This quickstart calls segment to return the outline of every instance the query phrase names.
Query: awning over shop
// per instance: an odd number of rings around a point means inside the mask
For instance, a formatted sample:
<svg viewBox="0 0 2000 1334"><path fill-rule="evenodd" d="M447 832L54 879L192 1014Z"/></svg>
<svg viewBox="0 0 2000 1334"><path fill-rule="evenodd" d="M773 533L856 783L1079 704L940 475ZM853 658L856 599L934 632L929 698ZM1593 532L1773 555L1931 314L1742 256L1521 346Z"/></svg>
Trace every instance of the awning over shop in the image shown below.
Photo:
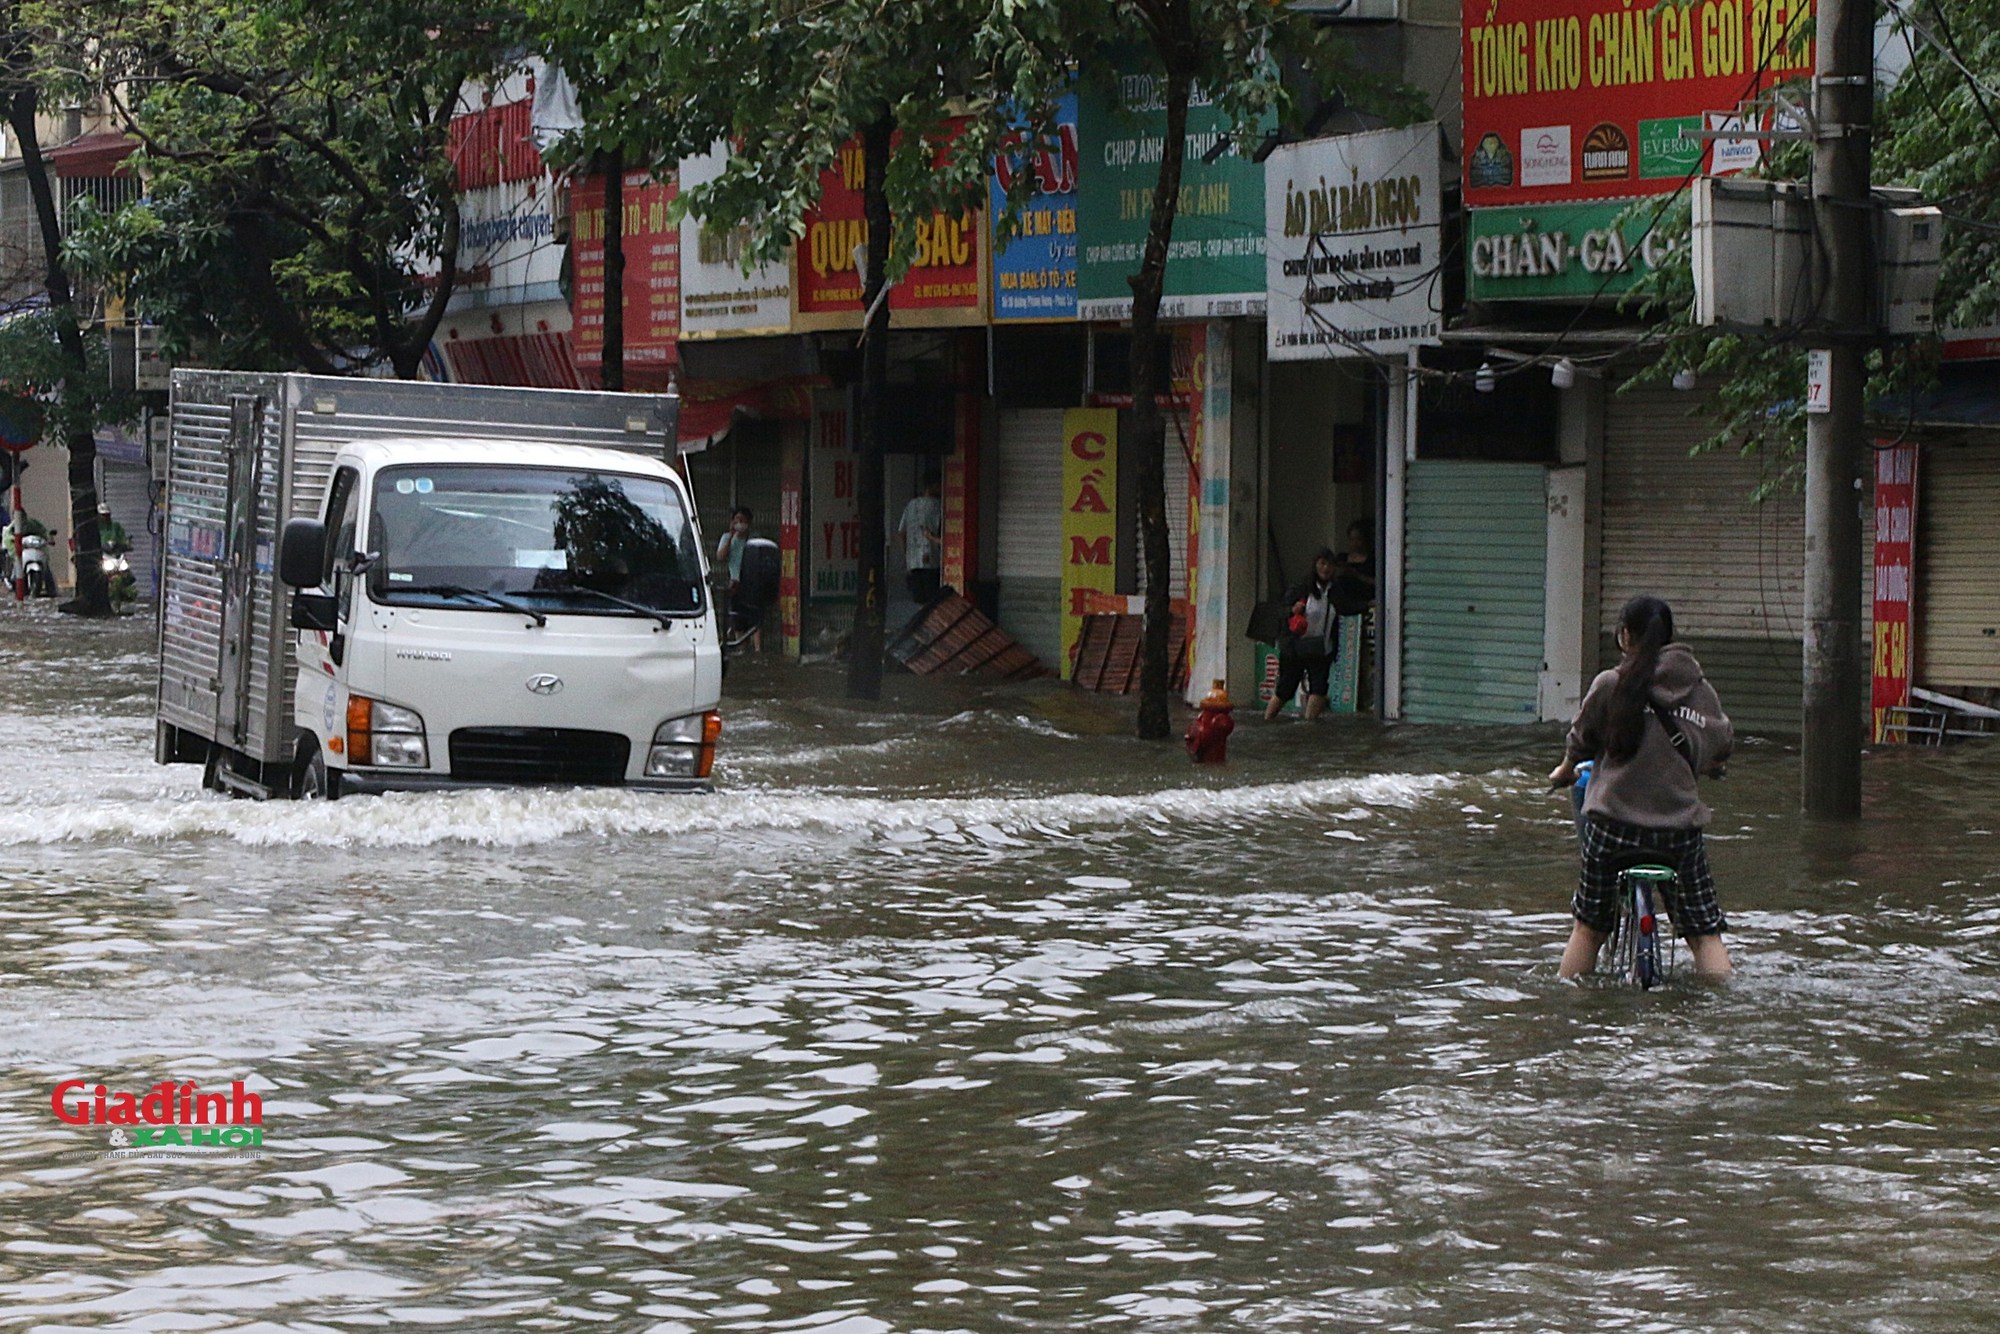
<svg viewBox="0 0 2000 1334"><path fill-rule="evenodd" d="M1905 425L2000 427L2000 361L1948 362L1940 368L1937 385L1909 396L1881 398L1870 406L1878 428Z"/></svg>
<svg viewBox="0 0 2000 1334"><path fill-rule="evenodd" d="M440 344L450 364L453 379L461 383L546 388L575 389L584 387L572 356L569 332L537 332L470 339L449 339Z"/></svg>
<svg viewBox="0 0 2000 1334"><path fill-rule="evenodd" d="M56 176L64 178L100 178L126 175L124 161L138 146L137 141L118 134L101 133L86 135L44 152L45 159Z"/></svg>
<svg viewBox="0 0 2000 1334"><path fill-rule="evenodd" d="M826 386L826 378L814 376L761 381L733 379L687 379L680 384L679 441L684 452L698 452L729 430L739 416L760 420L809 420L813 388Z"/></svg>

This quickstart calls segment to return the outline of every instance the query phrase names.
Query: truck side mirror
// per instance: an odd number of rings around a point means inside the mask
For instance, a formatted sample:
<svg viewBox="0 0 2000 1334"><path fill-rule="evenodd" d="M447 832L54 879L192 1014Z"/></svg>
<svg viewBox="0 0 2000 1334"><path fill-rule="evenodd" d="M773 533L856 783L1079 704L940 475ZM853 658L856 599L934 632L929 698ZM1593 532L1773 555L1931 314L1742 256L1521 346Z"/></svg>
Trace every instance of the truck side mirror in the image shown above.
<svg viewBox="0 0 2000 1334"><path fill-rule="evenodd" d="M326 537L324 524L316 519L301 517L288 520L281 531L278 574L282 582L295 588L316 588L322 583Z"/></svg>
<svg viewBox="0 0 2000 1334"><path fill-rule="evenodd" d="M336 595L303 589L294 593L290 621L293 628L334 633L338 628L339 601Z"/></svg>
<svg viewBox="0 0 2000 1334"><path fill-rule="evenodd" d="M762 610L775 604L778 596L781 562L779 547L767 538L752 538L745 543L735 600L738 606Z"/></svg>

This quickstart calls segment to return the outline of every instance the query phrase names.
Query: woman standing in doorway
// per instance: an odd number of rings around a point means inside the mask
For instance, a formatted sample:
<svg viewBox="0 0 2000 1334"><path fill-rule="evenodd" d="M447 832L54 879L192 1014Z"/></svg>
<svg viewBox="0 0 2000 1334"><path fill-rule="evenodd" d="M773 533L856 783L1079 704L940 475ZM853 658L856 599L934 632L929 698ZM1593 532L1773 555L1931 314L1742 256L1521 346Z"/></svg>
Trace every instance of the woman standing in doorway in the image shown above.
<svg viewBox="0 0 2000 1334"><path fill-rule="evenodd" d="M1335 589L1340 565L1331 549L1322 549L1315 558L1311 576L1288 595L1287 601L1291 604L1287 632L1279 646L1280 669L1276 688L1264 715L1267 721L1275 720L1303 683L1308 691L1304 717L1309 721L1317 719L1328 707L1331 669L1338 650L1339 613Z"/></svg>
<svg viewBox="0 0 2000 1334"><path fill-rule="evenodd" d="M1580 884L1573 901L1573 927L1559 971L1567 979L1590 969L1617 920L1617 882L1621 872L1642 861L1672 865L1679 873L1667 907L1676 931L1688 940L1698 974L1712 978L1728 977L1732 966L1722 937L1726 927L1706 856L1703 831L1713 815L1697 793L1697 775L1718 776L1733 746L1733 727L1688 645L1674 641L1672 609L1658 598L1640 594L1624 604L1617 626L1621 665L1596 676L1568 735L1565 759L1549 776L1558 787L1573 784L1580 761L1595 760L1583 807Z"/></svg>

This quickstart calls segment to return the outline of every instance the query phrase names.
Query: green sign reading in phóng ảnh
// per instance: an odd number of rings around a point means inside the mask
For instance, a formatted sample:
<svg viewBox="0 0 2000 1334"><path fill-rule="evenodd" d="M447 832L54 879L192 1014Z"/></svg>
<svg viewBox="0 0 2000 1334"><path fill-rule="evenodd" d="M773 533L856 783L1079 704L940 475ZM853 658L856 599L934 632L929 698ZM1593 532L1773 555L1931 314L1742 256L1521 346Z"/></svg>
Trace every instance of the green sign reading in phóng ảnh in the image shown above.
<svg viewBox="0 0 2000 1334"><path fill-rule="evenodd" d="M1467 248L1470 297L1475 300L1580 299L1625 293L1651 270L1673 261L1685 263L1686 237L1684 231L1668 232L1662 223L1672 199L1650 199L1471 210Z"/></svg>
<svg viewBox="0 0 2000 1334"><path fill-rule="evenodd" d="M1136 50L1122 47L1115 59L1117 72L1110 90L1088 82L1081 89L1078 122L1082 161L1079 174L1077 294L1079 319L1112 320L1129 318L1132 299L1129 277L1138 272L1151 220L1151 204L1163 151L1166 114L1160 98L1165 84ZM1265 306L1265 169L1228 140L1232 121L1207 91L1197 86L1190 97L1178 209L1165 274L1161 317L1192 319L1263 315Z"/></svg>

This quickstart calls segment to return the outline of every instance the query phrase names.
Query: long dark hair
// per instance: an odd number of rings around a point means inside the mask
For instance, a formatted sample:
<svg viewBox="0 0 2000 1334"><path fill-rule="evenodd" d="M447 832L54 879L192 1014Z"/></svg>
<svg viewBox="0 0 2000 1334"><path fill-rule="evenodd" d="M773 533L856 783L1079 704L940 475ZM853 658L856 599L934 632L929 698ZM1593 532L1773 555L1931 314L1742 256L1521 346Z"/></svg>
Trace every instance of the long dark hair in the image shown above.
<svg viewBox="0 0 2000 1334"><path fill-rule="evenodd" d="M1617 678L1612 695L1611 716L1606 729L1605 755L1612 760L1625 761L1637 753L1643 740L1645 719L1650 710L1649 697L1662 648L1675 638L1672 610L1664 600L1648 595L1637 595L1624 604L1617 626L1629 635L1629 645L1617 670Z"/></svg>

